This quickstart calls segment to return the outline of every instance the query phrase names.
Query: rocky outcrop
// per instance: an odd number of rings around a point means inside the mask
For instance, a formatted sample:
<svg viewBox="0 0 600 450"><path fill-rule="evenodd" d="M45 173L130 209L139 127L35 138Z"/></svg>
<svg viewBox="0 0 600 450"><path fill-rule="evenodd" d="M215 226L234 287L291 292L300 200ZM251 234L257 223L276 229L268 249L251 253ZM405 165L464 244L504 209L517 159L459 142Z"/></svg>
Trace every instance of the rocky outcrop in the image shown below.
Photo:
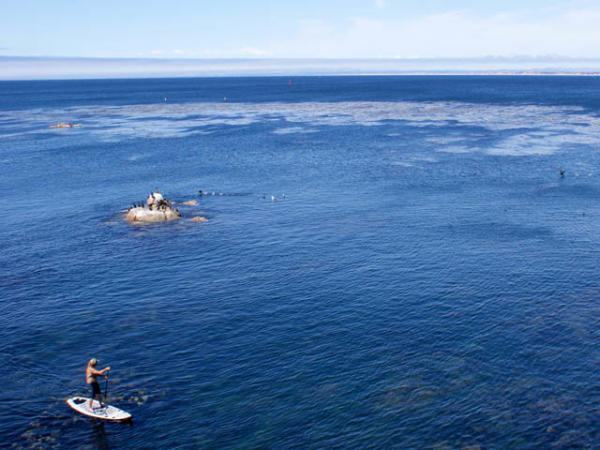
<svg viewBox="0 0 600 450"><path fill-rule="evenodd" d="M131 223L143 223L166 222L176 220L182 217L177 208L174 208L172 203L164 198L158 191L149 194L146 200L145 204L137 205L134 204L133 207L129 208L125 217Z"/></svg>
<svg viewBox="0 0 600 450"><path fill-rule="evenodd" d="M158 222L163 222L180 219L181 215L175 209L156 210L152 210L141 207L130 208L126 215L126 219L130 222L143 222L147 223Z"/></svg>

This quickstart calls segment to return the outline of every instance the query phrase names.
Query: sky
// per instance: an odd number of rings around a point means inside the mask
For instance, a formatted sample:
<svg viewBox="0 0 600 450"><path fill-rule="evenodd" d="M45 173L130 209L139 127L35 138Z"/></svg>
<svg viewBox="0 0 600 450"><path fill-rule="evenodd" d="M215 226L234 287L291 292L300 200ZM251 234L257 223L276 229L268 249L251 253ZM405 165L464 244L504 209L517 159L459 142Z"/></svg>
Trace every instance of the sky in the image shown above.
<svg viewBox="0 0 600 450"><path fill-rule="evenodd" d="M439 0L296 0L292 1L240 0L22 0L3 2L0 20L0 56L47 56L129 58L459 58L529 55L533 56L558 55L580 58L600 56L600 0L541 1L505 0L495 2L466 0L445 1Z"/></svg>
<svg viewBox="0 0 600 450"><path fill-rule="evenodd" d="M3 0L0 17L0 79L77 76L142 74L151 69L164 74L169 60L184 60L181 66L192 76L218 72L217 66L208 66L201 61L221 59L348 59L439 60L436 70L453 69L447 60L476 61L470 67L525 70L540 67L540 60L551 60L550 67L558 67L553 61L563 58L560 70L579 67L598 72L600 68L600 0L504 0L500 1L472 0L285 0L27 0L13 1ZM115 58L137 59L147 61L121 66L130 68L118 69ZM364 72L368 62L360 66L347 66L347 71ZM386 66L371 65L371 72L390 71ZM47 58L43 61L15 60L15 57ZM148 63L147 59L168 61L161 70L158 63ZM510 62L534 59L530 66ZM228 74L241 73L239 68L229 68ZM390 70L403 71L408 65L404 64ZM59 58L79 58L77 64ZM494 62L491 66L480 65L481 60ZM96 60L88 61L80 58L102 59L103 66ZM265 63L266 73L274 67ZM253 65L252 74L261 72ZM422 71L434 67L427 63ZM470 64L455 66L462 70ZM183 68L172 69L176 75ZM184 61L200 61L191 65Z"/></svg>

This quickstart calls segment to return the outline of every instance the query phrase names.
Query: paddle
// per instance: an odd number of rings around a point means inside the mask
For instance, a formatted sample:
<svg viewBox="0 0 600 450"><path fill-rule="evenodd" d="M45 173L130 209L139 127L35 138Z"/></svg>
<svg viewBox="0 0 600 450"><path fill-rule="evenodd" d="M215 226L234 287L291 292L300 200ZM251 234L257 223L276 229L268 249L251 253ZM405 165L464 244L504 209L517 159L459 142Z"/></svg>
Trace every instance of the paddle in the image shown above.
<svg viewBox="0 0 600 450"><path fill-rule="evenodd" d="M108 386L109 376L109 372L107 372L105 378L105 389L104 402L106 403L108 400Z"/></svg>

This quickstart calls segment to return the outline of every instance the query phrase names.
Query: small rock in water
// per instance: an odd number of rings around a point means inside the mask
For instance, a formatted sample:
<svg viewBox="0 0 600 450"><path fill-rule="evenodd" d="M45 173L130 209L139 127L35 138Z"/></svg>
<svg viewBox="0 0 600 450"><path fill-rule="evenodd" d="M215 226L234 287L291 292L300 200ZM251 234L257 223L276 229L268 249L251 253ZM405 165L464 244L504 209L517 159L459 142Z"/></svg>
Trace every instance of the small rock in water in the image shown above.
<svg viewBox="0 0 600 450"><path fill-rule="evenodd" d="M190 200L182 203L182 205L189 206L195 206L199 203L195 200Z"/></svg>
<svg viewBox="0 0 600 450"><path fill-rule="evenodd" d="M207 222L207 219L205 217L201 216L198 216L188 219L192 222Z"/></svg>
<svg viewBox="0 0 600 450"><path fill-rule="evenodd" d="M167 222L173 220L179 219L181 215L178 210L173 208L172 203L167 200L157 190L149 194L146 201L139 204L133 204L133 208L130 208L125 216L128 221L133 224L141 223L142 224L156 222Z"/></svg>

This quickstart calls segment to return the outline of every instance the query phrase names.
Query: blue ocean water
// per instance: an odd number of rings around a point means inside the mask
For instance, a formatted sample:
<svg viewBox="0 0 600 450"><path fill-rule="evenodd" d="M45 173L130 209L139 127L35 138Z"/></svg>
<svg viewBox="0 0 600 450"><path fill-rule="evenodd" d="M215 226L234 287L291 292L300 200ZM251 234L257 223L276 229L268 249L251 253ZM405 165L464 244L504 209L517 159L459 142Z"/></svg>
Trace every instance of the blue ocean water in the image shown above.
<svg viewBox="0 0 600 450"><path fill-rule="evenodd" d="M462 448L597 447L599 442L600 326L600 79L596 77L306 77L0 82L0 193L3 200L0 299L0 443L17 448ZM91 356L112 367L108 400L134 414L133 425L99 423L77 415L63 402L70 396L87 393L83 372ZM185 218L175 223L131 227L122 212L156 188L179 205ZM49 128L59 122L82 124L76 128ZM207 223L191 222L195 216L207 217Z"/></svg>

